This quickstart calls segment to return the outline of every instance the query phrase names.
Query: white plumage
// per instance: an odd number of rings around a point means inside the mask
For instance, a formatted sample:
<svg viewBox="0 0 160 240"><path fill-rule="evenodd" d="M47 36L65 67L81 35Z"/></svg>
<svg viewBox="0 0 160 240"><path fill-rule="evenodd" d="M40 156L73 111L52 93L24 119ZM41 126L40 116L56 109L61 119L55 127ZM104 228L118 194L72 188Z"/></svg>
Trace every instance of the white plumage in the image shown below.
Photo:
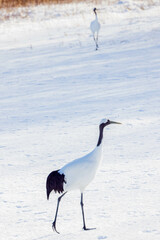
<svg viewBox="0 0 160 240"><path fill-rule="evenodd" d="M62 195L58 198L57 207L57 208L54 221L52 225L53 230L54 230L58 233L56 229L56 222L59 206L60 201L63 196L69 191L77 189L79 189L81 193L81 205L83 221L83 229L86 230L91 230L87 228L86 227L84 214L83 201L83 193L88 184L92 181L95 176L97 170L99 166L100 162L102 158L102 147L103 131L106 126L110 124L120 124L120 123L112 121L106 119L102 119L99 126L99 136L97 144L95 148L90 153L67 164L65 166L58 170L52 172L48 175L46 183L47 197L49 200L49 196L52 190L56 191L54 192L62 193Z"/></svg>
<svg viewBox="0 0 160 240"><path fill-rule="evenodd" d="M102 145L99 145L101 146L95 148L93 151L81 158L75 160L66 165L62 168L60 169L59 173L65 175L66 183L65 185L64 183L64 191L68 191L76 189L79 189L82 193L86 187L93 179L95 175L97 170L100 163L101 157Z"/></svg>
<svg viewBox="0 0 160 240"><path fill-rule="evenodd" d="M100 27L100 23L98 22L97 11L96 13L97 9L95 7L93 10L95 14L95 20L91 22L90 27L91 30L93 35L93 38L95 42L96 46L96 50L98 50L98 46L99 48L98 43L98 38Z"/></svg>

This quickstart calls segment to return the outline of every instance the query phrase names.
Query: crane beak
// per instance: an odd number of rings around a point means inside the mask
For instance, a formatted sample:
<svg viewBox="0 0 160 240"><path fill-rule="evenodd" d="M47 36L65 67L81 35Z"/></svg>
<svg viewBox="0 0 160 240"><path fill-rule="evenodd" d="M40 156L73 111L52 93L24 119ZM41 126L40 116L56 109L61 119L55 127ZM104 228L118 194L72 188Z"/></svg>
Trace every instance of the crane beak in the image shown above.
<svg viewBox="0 0 160 240"><path fill-rule="evenodd" d="M110 124L121 124L123 123L112 121L110 121Z"/></svg>

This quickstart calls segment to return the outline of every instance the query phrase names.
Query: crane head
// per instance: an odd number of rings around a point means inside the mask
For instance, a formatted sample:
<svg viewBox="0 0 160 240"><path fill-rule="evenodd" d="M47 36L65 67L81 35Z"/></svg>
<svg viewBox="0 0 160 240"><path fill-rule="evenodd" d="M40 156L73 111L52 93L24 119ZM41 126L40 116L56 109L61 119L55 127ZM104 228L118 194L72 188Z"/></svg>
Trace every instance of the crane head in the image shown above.
<svg viewBox="0 0 160 240"><path fill-rule="evenodd" d="M100 123L100 126L104 128L105 127L110 124L121 124L121 123L113 121L110 120L105 118L106 119L102 119Z"/></svg>

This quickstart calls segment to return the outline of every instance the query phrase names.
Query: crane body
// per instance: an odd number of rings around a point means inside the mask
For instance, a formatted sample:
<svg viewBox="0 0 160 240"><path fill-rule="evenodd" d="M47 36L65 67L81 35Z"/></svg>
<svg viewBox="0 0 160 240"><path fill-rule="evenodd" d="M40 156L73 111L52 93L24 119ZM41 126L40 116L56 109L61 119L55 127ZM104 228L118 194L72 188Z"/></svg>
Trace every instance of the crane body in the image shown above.
<svg viewBox="0 0 160 240"><path fill-rule="evenodd" d="M68 191L76 189L78 189L82 192L83 192L85 188L93 179L95 175L97 170L100 163L101 157L102 146L98 146L100 147L96 147L93 151L81 158L79 158L67 164L62 168L61 168L59 172L60 174L64 174L67 180L67 181L64 187L64 191Z"/></svg>

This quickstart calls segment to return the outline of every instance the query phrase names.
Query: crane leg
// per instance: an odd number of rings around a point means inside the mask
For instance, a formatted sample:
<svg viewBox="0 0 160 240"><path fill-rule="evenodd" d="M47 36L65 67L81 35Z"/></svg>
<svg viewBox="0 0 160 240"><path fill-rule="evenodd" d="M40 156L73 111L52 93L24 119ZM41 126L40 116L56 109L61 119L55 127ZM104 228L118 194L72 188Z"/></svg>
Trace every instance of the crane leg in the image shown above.
<svg viewBox="0 0 160 240"><path fill-rule="evenodd" d="M96 51L98 48L97 41L94 34L93 33L93 37L96 47Z"/></svg>
<svg viewBox="0 0 160 240"><path fill-rule="evenodd" d="M92 230L96 228L86 228L85 219L84 212L84 208L83 197L83 193L81 193L81 203L80 201L82 211L83 225L83 229L86 230Z"/></svg>
<svg viewBox="0 0 160 240"><path fill-rule="evenodd" d="M98 44L98 34L97 32L96 43L96 49L97 51L99 47Z"/></svg>
<svg viewBox="0 0 160 240"><path fill-rule="evenodd" d="M59 206L59 202L60 204L61 198L68 192L63 193L59 198L58 198L56 212L54 222L52 224L52 229L58 233L59 235L59 233L56 228L56 223L58 212Z"/></svg>

